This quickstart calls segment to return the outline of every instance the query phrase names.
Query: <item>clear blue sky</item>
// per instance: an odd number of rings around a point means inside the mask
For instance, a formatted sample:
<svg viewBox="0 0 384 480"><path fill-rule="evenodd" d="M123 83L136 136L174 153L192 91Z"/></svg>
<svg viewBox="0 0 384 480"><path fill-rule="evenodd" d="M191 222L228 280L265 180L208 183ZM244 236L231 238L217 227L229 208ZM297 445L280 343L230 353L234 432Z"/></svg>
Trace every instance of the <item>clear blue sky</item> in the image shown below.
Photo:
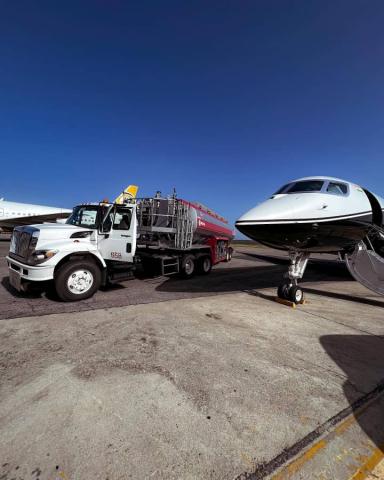
<svg viewBox="0 0 384 480"><path fill-rule="evenodd" d="M166 193L176 186L180 196L201 201L233 220L289 179L313 174L338 176L358 182L380 194L384 193L384 6L383 0L221 1L112 1L15 1L2 2L0 20L0 154L1 162L0 195L10 200L71 207L78 202L112 198L130 182L141 186L141 195L150 194L159 189Z"/></svg>

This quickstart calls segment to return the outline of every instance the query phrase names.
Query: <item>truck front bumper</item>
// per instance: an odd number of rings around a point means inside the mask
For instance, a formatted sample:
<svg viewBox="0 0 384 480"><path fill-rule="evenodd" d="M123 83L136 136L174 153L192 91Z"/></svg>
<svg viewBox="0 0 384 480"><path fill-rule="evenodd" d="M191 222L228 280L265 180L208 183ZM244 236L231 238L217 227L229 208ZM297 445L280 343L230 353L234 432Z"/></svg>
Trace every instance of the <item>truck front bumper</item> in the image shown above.
<svg viewBox="0 0 384 480"><path fill-rule="evenodd" d="M7 256L6 259L8 264L9 278L10 283L13 287L19 291L23 290L23 285L27 282L39 282L52 280L54 277L54 266L46 265L31 266L17 261Z"/></svg>

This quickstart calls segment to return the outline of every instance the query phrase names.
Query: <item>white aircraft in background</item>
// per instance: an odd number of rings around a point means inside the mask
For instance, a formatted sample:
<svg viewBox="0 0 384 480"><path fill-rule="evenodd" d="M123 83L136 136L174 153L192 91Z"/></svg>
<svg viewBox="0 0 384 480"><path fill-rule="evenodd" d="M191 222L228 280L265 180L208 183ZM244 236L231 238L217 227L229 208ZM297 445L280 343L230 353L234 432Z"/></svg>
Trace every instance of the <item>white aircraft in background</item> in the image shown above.
<svg viewBox="0 0 384 480"><path fill-rule="evenodd" d="M5 201L2 197L0 200L0 232L11 232L15 226L54 222L58 220L67 218L72 213L72 209L67 209L52 207ZM136 198L138 187L135 185L130 185L116 198L115 203L122 204L132 199Z"/></svg>
<svg viewBox="0 0 384 480"><path fill-rule="evenodd" d="M4 199L0 199L0 232L11 232L15 226L47 222L54 222L58 219L67 218L73 210L37 205L6 201Z"/></svg>
<svg viewBox="0 0 384 480"><path fill-rule="evenodd" d="M384 199L353 183L330 177L306 177L287 183L267 200L250 210L237 220L236 226L240 232L264 245L289 252L291 264L284 283L278 289L278 297L299 303L303 300L303 293L296 283L302 278L311 253L336 253L345 262L352 276L359 282L376 293L384 295Z"/></svg>

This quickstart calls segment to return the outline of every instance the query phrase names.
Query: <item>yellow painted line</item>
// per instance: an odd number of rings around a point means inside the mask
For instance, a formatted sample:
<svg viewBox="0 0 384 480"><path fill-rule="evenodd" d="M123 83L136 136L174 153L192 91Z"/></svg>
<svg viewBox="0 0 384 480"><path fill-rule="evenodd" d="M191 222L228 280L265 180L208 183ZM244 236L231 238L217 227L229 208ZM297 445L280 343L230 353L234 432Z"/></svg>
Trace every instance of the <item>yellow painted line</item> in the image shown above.
<svg viewBox="0 0 384 480"><path fill-rule="evenodd" d="M336 434L338 436L345 432L352 424L356 423L356 419L355 416L351 415L351 416L346 418L343 422L335 427L334 431ZM363 410L363 409L359 411L359 413L360 415Z"/></svg>
<svg viewBox="0 0 384 480"><path fill-rule="evenodd" d="M368 457L366 461L355 473L349 480L365 480L380 461L384 459L384 444L377 448L374 449L372 455Z"/></svg>
<svg viewBox="0 0 384 480"><path fill-rule="evenodd" d="M285 466L277 473L271 477L271 480L285 480L290 478L294 475L299 472L302 467L310 460L317 455L317 453L326 447L328 443L326 438L315 443L301 455ZM384 444L379 448L375 449L373 454L369 457L365 456L360 459L365 462L353 476L348 480L365 480L372 470L384 457ZM350 415L330 432L327 436L340 436L351 426L356 423L356 419L354 415ZM362 407L358 413L357 416L361 414L368 406L369 404Z"/></svg>
<svg viewBox="0 0 384 480"><path fill-rule="evenodd" d="M292 462L286 466L283 470L274 475L270 480L274 480L289 479L293 475L299 471L301 467L311 459L321 450L328 444L325 440L321 440L316 443L300 456Z"/></svg>

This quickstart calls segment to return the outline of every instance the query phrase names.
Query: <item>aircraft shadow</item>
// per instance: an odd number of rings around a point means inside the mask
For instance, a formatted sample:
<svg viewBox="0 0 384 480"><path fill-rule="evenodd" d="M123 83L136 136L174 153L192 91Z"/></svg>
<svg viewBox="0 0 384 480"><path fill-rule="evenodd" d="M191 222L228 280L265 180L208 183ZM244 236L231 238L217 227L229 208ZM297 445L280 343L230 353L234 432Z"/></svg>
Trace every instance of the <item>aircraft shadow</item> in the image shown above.
<svg viewBox="0 0 384 480"><path fill-rule="evenodd" d="M353 280L344 262L333 260L313 258L315 259L310 259L302 282L300 282L303 289L306 292L321 296L356 302L359 303L384 308L384 298L381 300L377 300L349 294L331 291L318 290L305 285L306 282L319 281L319 279L311 280L311 273L324 274L330 276L327 279L323 278L320 280L339 281L340 279ZM271 263L288 266L289 262L288 258L244 252L239 252L241 255L248 256Z"/></svg>
<svg viewBox="0 0 384 480"><path fill-rule="evenodd" d="M320 337L320 343L329 356L346 376L343 388L344 393L349 403L352 412L358 424L378 449L384 452L384 336L364 335L328 335Z"/></svg>
<svg viewBox="0 0 384 480"><path fill-rule="evenodd" d="M323 271L332 272L332 276L346 276L352 279L344 262L336 260L321 259L315 258L310 258L308 264L304 278L306 278L307 273L309 270L314 271L325 272ZM261 254L249 253L241 252L241 255L245 255L264 261L278 265L282 265L289 266L289 259L286 257L279 257Z"/></svg>
<svg viewBox="0 0 384 480"><path fill-rule="evenodd" d="M351 301L367 305L384 308L384 298L381 300L377 300L369 298L346 294L338 292L318 290L316 289L303 286L303 291L313 294L330 298L334 298L344 300Z"/></svg>
<svg viewBox="0 0 384 480"><path fill-rule="evenodd" d="M178 292L216 292L247 291L255 289L259 289L276 287L282 282L284 273L286 272L286 265L256 265L236 268L221 268L213 269L209 276L204 276L197 275L187 280L181 280L176 277L171 277L156 287L157 291ZM339 271L337 268L329 273L329 265L316 265L313 269L312 265L308 267L305 277L305 281L309 282L324 281L350 281L351 277L346 270ZM302 287L305 289L305 282Z"/></svg>

